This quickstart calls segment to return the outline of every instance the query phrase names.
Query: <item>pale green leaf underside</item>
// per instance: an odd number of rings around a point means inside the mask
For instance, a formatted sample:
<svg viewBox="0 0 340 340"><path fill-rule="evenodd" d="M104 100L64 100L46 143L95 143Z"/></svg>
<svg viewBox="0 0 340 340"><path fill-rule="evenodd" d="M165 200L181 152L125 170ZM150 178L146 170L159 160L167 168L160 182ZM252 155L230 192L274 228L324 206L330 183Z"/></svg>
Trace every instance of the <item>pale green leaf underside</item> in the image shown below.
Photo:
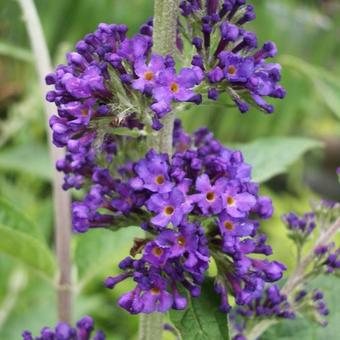
<svg viewBox="0 0 340 340"><path fill-rule="evenodd" d="M75 235L76 246L75 251L75 261L77 265L79 276L81 280L81 285L83 285L89 281L104 268L109 265L112 265L112 269L120 261L128 254L130 249L133 245L133 239L136 237L141 237L144 235L142 230L139 228L125 227L115 232L101 229L93 230L87 233Z"/></svg>
<svg viewBox="0 0 340 340"><path fill-rule="evenodd" d="M233 148L242 151L246 163L250 164L253 167L252 178L255 182L264 182L275 176L286 172L292 164L303 156L307 152L313 149L322 147L322 143L313 139L296 137L271 137L257 140L251 143L245 144L238 144Z"/></svg>

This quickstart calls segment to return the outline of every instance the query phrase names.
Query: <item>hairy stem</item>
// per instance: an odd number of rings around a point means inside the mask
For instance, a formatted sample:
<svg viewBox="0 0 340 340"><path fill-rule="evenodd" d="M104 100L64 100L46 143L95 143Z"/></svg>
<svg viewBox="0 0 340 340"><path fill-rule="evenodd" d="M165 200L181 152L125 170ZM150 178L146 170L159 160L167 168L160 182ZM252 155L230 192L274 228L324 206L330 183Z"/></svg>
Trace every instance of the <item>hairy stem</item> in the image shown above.
<svg viewBox="0 0 340 340"><path fill-rule="evenodd" d="M153 52L162 55L174 55L176 48L176 39L177 21L179 6L179 0L155 0L154 4L153 39ZM169 112L162 120L163 127L156 136L150 137L149 146L159 152L163 152L172 155L172 137L174 120L175 116L173 112ZM140 321L139 340L161 340L163 331L163 315L160 313L154 313L150 315L141 315Z"/></svg>
<svg viewBox="0 0 340 340"><path fill-rule="evenodd" d="M154 4L153 39L153 52L162 55L174 55L176 50L177 21L179 9L179 0L155 0Z"/></svg>
<svg viewBox="0 0 340 340"><path fill-rule="evenodd" d="M58 315L60 321L71 323L72 304L71 283L71 267L70 250L71 234L70 195L62 190L63 175L55 170L53 173L53 180L52 184L54 208L54 223L56 250L59 267L59 274L57 290L58 300ZM41 90L44 95L48 90L44 78L52 70L50 57L37 11L35 6L33 0L18 0L22 10L28 33L34 55L36 69L38 74ZM49 145L51 161L53 165L64 156L64 150L55 148L50 142ZM49 118L54 112L54 106L44 100L44 106L46 117L46 123L48 136L50 141L53 139L48 124Z"/></svg>
<svg viewBox="0 0 340 340"><path fill-rule="evenodd" d="M177 19L179 7L179 0L155 0L154 11L153 52L162 55L174 55L176 50ZM172 154L172 139L173 127L175 116L174 112L169 112L162 120L163 127L157 135L153 137L151 137L150 146L157 151L167 153L170 155Z"/></svg>
<svg viewBox="0 0 340 340"><path fill-rule="evenodd" d="M142 314L140 317L139 339L140 340L160 340L162 339L163 325L163 314L159 313L154 313L150 314Z"/></svg>
<svg viewBox="0 0 340 340"><path fill-rule="evenodd" d="M340 230L340 218L338 218L329 228L322 233L317 241L309 253L304 257L288 280L282 289L282 293L290 298L294 291L304 280L306 271L312 262L315 256L313 250L322 245L327 245ZM270 327L274 324L279 322L276 320L263 320L257 324L248 332L247 337L248 340L254 340L258 338Z"/></svg>

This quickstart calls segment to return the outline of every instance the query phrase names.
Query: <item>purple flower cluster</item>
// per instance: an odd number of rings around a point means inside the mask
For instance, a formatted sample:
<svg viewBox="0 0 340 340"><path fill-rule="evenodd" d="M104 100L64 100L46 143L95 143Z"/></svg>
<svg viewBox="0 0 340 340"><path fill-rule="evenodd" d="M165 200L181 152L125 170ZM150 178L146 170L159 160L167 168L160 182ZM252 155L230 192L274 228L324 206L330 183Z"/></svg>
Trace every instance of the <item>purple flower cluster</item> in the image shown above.
<svg viewBox="0 0 340 340"><path fill-rule="evenodd" d="M314 303L314 307L319 315L322 317L328 316L329 315L329 311L326 304L324 300L324 293L319 290L314 290L312 293L312 299ZM328 324L326 320L322 320L321 322L322 326L326 326Z"/></svg>
<svg viewBox="0 0 340 340"><path fill-rule="evenodd" d="M324 296L323 292L317 289L315 289L309 292L305 290L301 290L296 293L294 301L296 311L297 311L306 315L314 321L318 322L323 327L327 326L328 322L324 318L330 314L329 310L324 300Z"/></svg>
<svg viewBox="0 0 340 340"><path fill-rule="evenodd" d="M295 313L290 309L290 305L287 300L286 296L282 294L278 285L272 285L267 287L264 296L260 297L251 303L246 306L237 309L236 313L237 313L246 317L274 317L286 318L291 319L295 317Z"/></svg>
<svg viewBox="0 0 340 340"><path fill-rule="evenodd" d="M328 239L327 242L321 243L317 241L318 245L311 251L312 258L308 255L312 260L311 265L304 268L304 272L300 273L298 278L295 278L295 282L300 282L294 289L294 297L290 299L293 310L313 319L323 326L327 326L327 321L323 318L330 313L323 299L323 293L319 290L313 290L307 289L310 280L322 274L338 274L340 266L340 248L335 249L335 244ZM320 235L319 240L327 233L332 224L339 216L338 212L339 208L338 203L322 200L318 204L314 203L314 210L299 216L294 213L290 213L281 217L289 230L289 237L296 243L298 250L298 254L302 255L306 242L311 239L313 231L317 229ZM298 257L298 263L301 267L302 259Z"/></svg>
<svg viewBox="0 0 340 340"><path fill-rule="evenodd" d="M67 140L66 153L64 158L57 161L56 166L57 170L62 172L65 174L64 179L63 189L66 190L73 188L79 189L86 183L86 179L92 177L98 161L105 161L106 164L112 164L113 160L117 153L117 149L119 138L111 134L106 134L101 142L101 145L97 146L97 141L98 131L92 131L84 132L84 135L77 134L71 139Z"/></svg>
<svg viewBox="0 0 340 340"><path fill-rule="evenodd" d="M178 23L177 48L183 52L183 38L188 38L197 50L192 58L192 51L188 52L193 65L176 65L173 57L151 54L153 25L152 19L140 27L140 32L131 38L127 36L128 26L112 24L100 24L95 32L88 34L76 44L75 51L67 53L67 64L57 66L55 72L46 76L46 83L55 87L47 93L47 101L55 103L58 113L50 119L50 125L53 132L53 141L56 146L66 148L66 157L57 163L58 170L65 173L64 189L74 188L78 189L83 186L86 178L92 176L96 164L103 159L110 164L117 152L118 137L116 135L117 128L138 129L143 136L152 128L158 130L162 128L161 118L174 109L176 102L202 103L202 94L207 94L210 99L216 100L220 93L227 92L242 113L248 111L250 103L254 103L266 112L273 112L273 107L262 98L268 96L282 99L286 93L278 83L280 79L280 64L265 63L265 59L272 57L276 54L276 46L271 42L267 42L261 49L257 49L256 35L241 28L243 24L255 18L252 5L245 5L246 1L205 1L187 0L181 2L181 17Z"/></svg>
<svg viewBox="0 0 340 340"><path fill-rule="evenodd" d="M200 287L212 256L217 264L216 290L221 296L221 309L227 313L230 309L227 294L233 294L238 304L246 304L261 296L265 283L280 279L285 268L281 263L251 257L252 254L271 255L271 249L266 243L266 236L258 234L259 222L253 218L269 218L273 211L271 200L266 197L259 196L259 186L251 181L251 167L244 162L241 152L230 150L219 143L207 129L199 129L192 138L183 132L180 123L176 120L174 134L174 146L176 151L172 157L150 150L144 158L134 163L130 162L120 168L120 178L113 178L108 171L98 168L94 171L92 188L83 201L73 203L73 226L75 231L82 232L95 227L111 227L118 218L128 218L137 215L141 221L141 227L149 233L144 240L137 240L131 252L132 256L123 260L119 267L125 272L117 277L109 277L106 281L106 286L112 288L119 282L131 277L136 283L135 289L122 296L119 301L120 306L132 313L150 313L157 310L164 312L170 308L183 309L187 303L185 297L179 294L178 284L184 287L194 296L200 295Z"/></svg>
<svg viewBox="0 0 340 340"><path fill-rule="evenodd" d="M153 102L150 108L156 113L153 126L155 129L159 123L156 118L162 118L167 113L171 111L171 101L184 102L193 102L199 105L202 100L201 95L194 93L193 88L197 85L199 85L203 78L203 72L199 67L195 66L188 68L182 68L178 74L176 74L175 65L171 57L164 58L161 56L153 54L148 62L146 56L137 60L134 66L134 71L137 76L137 80L132 80L132 87L146 95L151 95Z"/></svg>
<svg viewBox="0 0 340 340"><path fill-rule="evenodd" d="M40 335L41 336L33 337L30 331L23 331L22 336L23 340L89 340L93 331L94 327L94 323L92 317L86 316L77 322L76 328L71 328L68 324L60 322L56 325L55 330L47 327L42 328ZM101 331L97 331L95 335L93 336L92 340L105 340L105 334Z"/></svg>
<svg viewBox="0 0 340 340"><path fill-rule="evenodd" d="M222 1L212 0L201 1L195 0L182 0L180 6L183 19L180 23L180 31L195 48L197 53L192 60L192 64L200 67L205 74L207 80L208 98L216 100L223 91L228 93L241 112L249 111L249 104L254 104L269 114L274 111L274 107L266 102L263 97L283 98L285 94L284 88L278 84L281 78L281 68L280 64L266 63L266 59L274 57L278 50L273 42L268 41L258 50L257 39L255 34L242 28L244 24L255 19L254 6L246 4L247 0L226 0Z"/></svg>
<svg viewBox="0 0 340 340"><path fill-rule="evenodd" d="M102 121L106 126L115 125L117 119L124 120L127 115L119 116L118 108L113 105L120 105L114 88L116 84L115 80L110 73L112 69L122 74L124 71L122 54L126 55L130 52L129 58L139 55L143 55L150 50L151 42L149 37L140 35L131 40L126 37L127 27L123 25L114 25L100 24L95 32L87 35L77 43L75 52L68 52L67 57L67 65L58 65L54 73L46 76L46 83L54 86L54 90L47 93L47 100L55 103L58 109L58 115L51 118L50 123L53 133L53 140L56 145L62 147L67 146L70 140L79 140L83 135L88 135L95 130ZM114 57L118 58L116 63Z"/></svg>
<svg viewBox="0 0 340 340"><path fill-rule="evenodd" d="M79 189L84 183L84 178L92 175L94 166L100 157L111 163L117 151L117 136L115 136L115 128L119 127L143 129L143 127L151 124L154 129L158 129L162 126L159 119L169 112L173 101L201 103L201 97L192 90L203 78L203 71L198 67L182 68L177 75L174 60L169 56L151 55L152 37L152 21L142 26L141 33L130 38L126 36L128 28L124 25L116 25L100 24L95 32L88 34L76 44L76 51L67 53L67 64L57 66L55 72L46 76L46 83L55 87L47 93L47 100L56 104L59 113L50 119L50 125L53 132L53 143L59 147L66 147L66 157L58 162L57 169L65 173L64 189L74 188Z"/></svg>
<svg viewBox="0 0 340 340"><path fill-rule="evenodd" d="M316 227L316 217L314 212L307 212L302 217L298 216L295 212L291 212L281 217L286 226L289 231L289 237L296 243L298 247L302 247L305 242L309 236L314 230Z"/></svg>
<svg viewBox="0 0 340 340"><path fill-rule="evenodd" d="M178 286L180 284L187 288L194 297L200 294L200 285L204 278L204 274L208 267L209 257L209 251L203 229L197 224L183 223L177 229L164 228L158 233L157 237L151 240L145 240L142 245L143 251L142 257L138 260L128 257L120 263L120 268L126 272L116 277L108 277L105 282L105 286L112 289L117 283L131 276L136 283L136 287L131 291L123 295L119 300L119 305L126 310L133 314L140 313L165 312L171 308L178 309L184 309L187 305L187 299L179 293Z"/></svg>
<svg viewBox="0 0 340 340"><path fill-rule="evenodd" d="M259 219L268 219L273 213L271 199L259 195L259 186L251 180L251 167L245 163L241 152L228 149L218 142L207 129L200 129L192 137L184 132L179 121L175 122L173 141L174 155L158 153L151 148L144 157L134 162L124 149L131 136L144 136L162 128L162 118L182 102L200 104L204 95L215 101L221 92L227 92L241 112L247 112L251 102L270 114L274 109L262 97L284 98L285 90L279 85L281 66L265 62L276 54L276 46L269 41L259 50L255 34L246 31L240 26L255 18L253 7L244 0L189 0L180 2L181 15L177 29L177 49L184 53L184 37L195 47L194 56L190 50L191 65L176 65L172 56L162 56L152 53L153 19L141 26L139 33L129 39L126 25L100 24L95 32L88 34L76 44L76 50L67 54L67 64L57 66L55 72L46 77L46 83L55 87L47 95L47 100L55 103L58 113L50 119L54 145L66 148L66 157L57 163L57 169L65 173L64 189L86 187L83 199L72 204L72 219L74 232L85 232L92 228L118 228L132 221L146 231L145 239L136 239L129 256L122 260L119 266L122 271L120 275L106 278L105 287L112 288L125 279L132 278L136 284L134 289L120 297L119 305L132 314L140 313L165 312L171 308L184 309L188 305L184 288L194 297L199 296L202 284L212 259L216 265L215 289L221 298L220 310L227 313L231 308L227 296L234 295L236 304L246 306L259 305L267 283L280 280L286 267L282 264L265 258L272 253L265 236L259 233ZM60 323L55 330L43 329L41 339L54 338L71 339L84 333L83 323L78 322L78 331ZM267 291L267 301L259 313L279 313L279 305L284 305L285 299L273 288ZM91 321L83 319L86 326ZM263 254L264 259L254 255ZM31 336L27 331L26 340Z"/></svg>
<svg viewBox="0 0 340 340"><path fill-rule="evenodd" d="M289 232L289 236L294 242L298 249L297 267L283 286L282 291L277 284L267 286L261 295L247 303L234 309L230 316L234 331L233 340L247 340L247 333L253 336L253 332L261 321L266 320L293 319L298 315L302 315L324 326L328 325L325 317L330 313L323 298L323 293L318 289L310 288L311 284L316 277L325 274L339 274L340 262L340 248L335 249L335 244L331 242L330 229L334 234L337 224L333 224L339 218L339 204L335 202L326 202L322 200L317 203L313 202L313 211L307 212L300 216L292 212L283 216L282 219ZM318 231L320 235L313 249L305 256L304 247L313 237L314 231Z"/></svg>
<svg viewBox="0 0 340 340"><path fill-rule="evenodd" d="M267 286L264 294L245 306L238 307L231 316L232 324L236 334L233 338L233 340L239 340L243 339L246 340L244 333L250 320L254 319L258 322L263 319L270 319L274 318L283 319L294 319L296 316L286 296L282 294L277 284Z"/></svg>
<svg viewBox="0 0 340 340"><path fill-rule="evenodd" d="M316 259L315 260L315 266L319 268L321 271L322 269L328 274L330 274L335 272L339 272L340 266L340 248L335 249L334 251L335 243L331 243L327 245L322 245L316 248L315 249L314 251Z"/></svg>
<svg viewBox="0 0 340 340"><path fill-rule="evenodd" d="M76 51L67 54L67 65L59 65L54 73L47 76L45 81L49 85L54 85L54 90L47 93L47 100L55 103L58 109L58 116L53 116L50 122L53 133L53 139L55 144L60 147L67 146L69 141L97 130L101 127L106 127L106 131L116 126L136 127L135 119L139 120L140 125L148 122L145 113L148 105L155 114L154 120L162 117L171 110L171 101L200 103L201 99L192 89L202 81L203 73L199 67L182 68L177 75L174 60L169 56L162 56L151 54L152 40L152 20L141 28L141 32L131 38L127 37L127 26L101 23L95 32L88 34L76 44ZM160 126L154 121L154 127Z"/></svg>
<svg viewBox="0 0 340 340"><path fill-rule="evenodd" d="M334 202L330 202L323 200L316 206L315 211L308 212L300 216L292 212L282 216L282 219L286 225L286 226L289 231L289 236L295 243L300 253L307 240L309 240L312 233L320 222L317 223L320 218L330 221L337 217L336 213L338 210L338 204ZM314 254L315 256L313 266L315 271L319 273L323 271L327 273L332 273L340 268L340 248L334 249L336 244L332 243L322 244L314 249ZM319 231L324 232L324 229Z"/></svg>

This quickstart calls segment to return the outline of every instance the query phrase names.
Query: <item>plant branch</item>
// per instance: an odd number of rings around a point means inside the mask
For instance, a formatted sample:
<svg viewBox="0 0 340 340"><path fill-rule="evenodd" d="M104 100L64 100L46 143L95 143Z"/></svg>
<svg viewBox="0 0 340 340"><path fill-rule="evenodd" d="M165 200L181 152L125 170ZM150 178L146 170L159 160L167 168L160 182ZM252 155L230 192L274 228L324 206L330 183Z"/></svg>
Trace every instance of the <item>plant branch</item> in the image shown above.
<svg viewBox="0 0 340 340"><path fill-rule="evenodd" d="M177 20L179 7L179 0L155 0L154 4L153 35L153 52L164 56L167 55L174 55L176 48ZM150 137L149 146L159 152L163 152L172 155L172 142L173 128L175 116L174 112L170 112L162 120L163 127L156 136ZM154 313L150 315L141 315L140 321L139 340L161 340L163 331L163 314L159 313Z"/></svg>
<svg viewBox="0 0 340 340"><path fill-rule="evenodd" d="M140 340L160 340L162 339L163 327L163 314L161 313L154 313L150 314L141 314L140 318L139 339Z"/></svg>
<svg viewBox="0 0 340 340"><path fill-rule="evenodd" d="M153 52L164 56L167 55L174 55L176 50L177 21L179 8L179 0L155 0L154 13L153 48ZM168 153L170 156L172 153L172 141L173 127L175 116L174 112L169 112L162 120L163 127L157 135L153 137L151 137L150 146L156 150L156 151Z"/></svg>
<svg viewBox="0 0 340 340"><path fill-rule="evenodd" d="M59 273L57 293L58 295L58 312L59 320L70 323L72 310L71 277L71 269L70 248L71 236L70 195L62 190L63 176L54 169L52 186L54 207L54 223L56 250L59 267ZM18 0L21 7L31 44L34 56L36 69L39 77L39 81L41 90L44 95L49 90L45 84L45 77L52 69L50 57L37 11L35 6L33 0ZM48 143L50 151L51 162L55 165L56 161L64 157L64 150L55 148L52 143ZM44 108L46 116L46 124L49 141L53 140L48 124L49 119L54 112L54 107L46 101L44 101Z"/></svg>
<svg viewBox="0 0 340 340"><path fill-rule="evenodd" d="M260 336L269 328L274 325L278 323L280 321L274 320L269 320L264 320L258 323L250 330L249 334L245 335L248 340L254 340L259 339Z"/></svg>
<svg viewBox="0 0 340 340"><path fill-rule="evenodd" d="M155 0L154 4L153 39L153 52L164 56L167 55L174 55L176 50L177 21L179 9L179 0Z"/></svg>

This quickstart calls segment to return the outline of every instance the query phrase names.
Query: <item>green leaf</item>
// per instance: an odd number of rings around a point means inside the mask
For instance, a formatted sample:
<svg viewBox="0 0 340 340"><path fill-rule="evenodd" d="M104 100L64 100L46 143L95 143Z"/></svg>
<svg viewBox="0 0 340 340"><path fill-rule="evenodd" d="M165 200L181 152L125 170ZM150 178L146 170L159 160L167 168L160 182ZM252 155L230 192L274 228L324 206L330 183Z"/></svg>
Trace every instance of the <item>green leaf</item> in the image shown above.
<svg viewBox="0 0 340 340"><path fill-rule="evenodd" d="M340 119L340 99L339 95L340 91L340 85L329 82L326 80L319 79L315 80L314 84L324 103L332 112L336 114L339 119Z"/></svg>
<svg viewBox="0 0 340 340"><path fill-rule="evenodd" d="M104 229L95 229L83 234L79 234L74 237L76 241L75 256L75 260L81 281L80 286L84 286L88 282L102 270L108 266L112 266L112 268L129 253L129 249L133 246L133 241L134 237L142 237L144 234L140 228L126 227L114 232Z"/></svg>
<svg viewBox="0 0 340 340"><path fill-rule="evenodd" d="M21 145L9 148L8 148L0 153L0 169L11 171L26 173L31 175L37 177L41 178L45 180L50 180L52 175L52 168L51 163L49 157L47 148L41 145Z"/></svg>
<svg viewBox="0 0 340 340"><path fill-rule="evenodd" d="M10 298L13 305L9 310L4 322L0 328L0 339L20 339L23 329L28 329L36 334L41 330L41 324L48 325L53 325L53 324L57 318L56 311L56 294L52 287L43 280L36 277L31 277L20 267L21 271L16 268L17 274L15 280L20 280L19 282L10 282L11 285L7 288L7 293ZM13 283L18 287L13 286Z"/></svg>
<svg viewBox="0 0 340 340"><path fill-rule="evenodd" d="M23 213L4 198L0 197L0 252L13 257L18 260L31 267L36 271L45 276L52 278L56 269L56 265L54 255L48 247L43 235L32 221L27 218Z"/></svg>
<svg viewBox="0 0 340 340"><path fill-rule="evenodd" d="M18 230L13 229L3 225L0 225L0 252L11 256L29 266L41 274L48 277L53 278L56 270L56 265L54 257L52 253L44 242L28 234Z"/></svg>
<svg viewBox="0 0 340 340"><path fill-rule="evenodd" d="M22 61L27 62L31 62L33 61L33 57L29 50L24 49L6 42L0 41L0 55L7 57L13 58Z"/></svg>
<svg viewBox="0 0 340 340"><path fill-rule="evenodd" d="M339 279L331 276L324 276L310 282L310 287L321 289L325 296L325 301L331 313L326 318L328 325L327 327L322 327L316 323L302 317L299 317L294 320L286 320L282 321L278 324L271 327L261 336L261 340L273 340L271 339L280 340L313 340L326 339L333 340L337 339L340 331L340 326L339 322L340 318L340 309L338 296L339 294Z"/></svg>
<svg viewBox="0 0 340 340"><path fill-rule="evenodd" d="M314 86L316 91L315 91L318 96L329 109L340 119L340 97L339 99L340 86L339 77L329 72L324 68L309 63L297 57L289 55L285 55L280 58L280 63L285 67L290 68L298 72L308 79Z"/></svg>
<svg viewBox="0 0 340 340"><path fill-rule="evenodd" d="M36 238L43 239L42 235L39 231L34 223L27 218L17 209L13 206L6 200L0 196L0 223L12 228L13 229L24 232Z"/></svg>
<svg viewBox="0 0 340 340"><path fill-rule="evenodd" d="M213 288L213 281L211 278L207 278L204 283L202 288L202 292L200 296L195 298L190 297L187 293L188 303L187 310L181 311L170 310L170 319L179 332L183 340L229 340L229 331L227 315L219 311L219 305L220 303L218 295Z"/></svg>
<svg viewBox="0 0 340 340"><path fill-rule="evenodd" d="M296 137L272 137L260 139L248 144L239 144L234 147L238 149L243 153L245 161L253 167L253 180L257 182L264 182L277 175L286 172L291 165L300 158L308 151L313 149L322 147L322 143L313 139Z"/></svg>

